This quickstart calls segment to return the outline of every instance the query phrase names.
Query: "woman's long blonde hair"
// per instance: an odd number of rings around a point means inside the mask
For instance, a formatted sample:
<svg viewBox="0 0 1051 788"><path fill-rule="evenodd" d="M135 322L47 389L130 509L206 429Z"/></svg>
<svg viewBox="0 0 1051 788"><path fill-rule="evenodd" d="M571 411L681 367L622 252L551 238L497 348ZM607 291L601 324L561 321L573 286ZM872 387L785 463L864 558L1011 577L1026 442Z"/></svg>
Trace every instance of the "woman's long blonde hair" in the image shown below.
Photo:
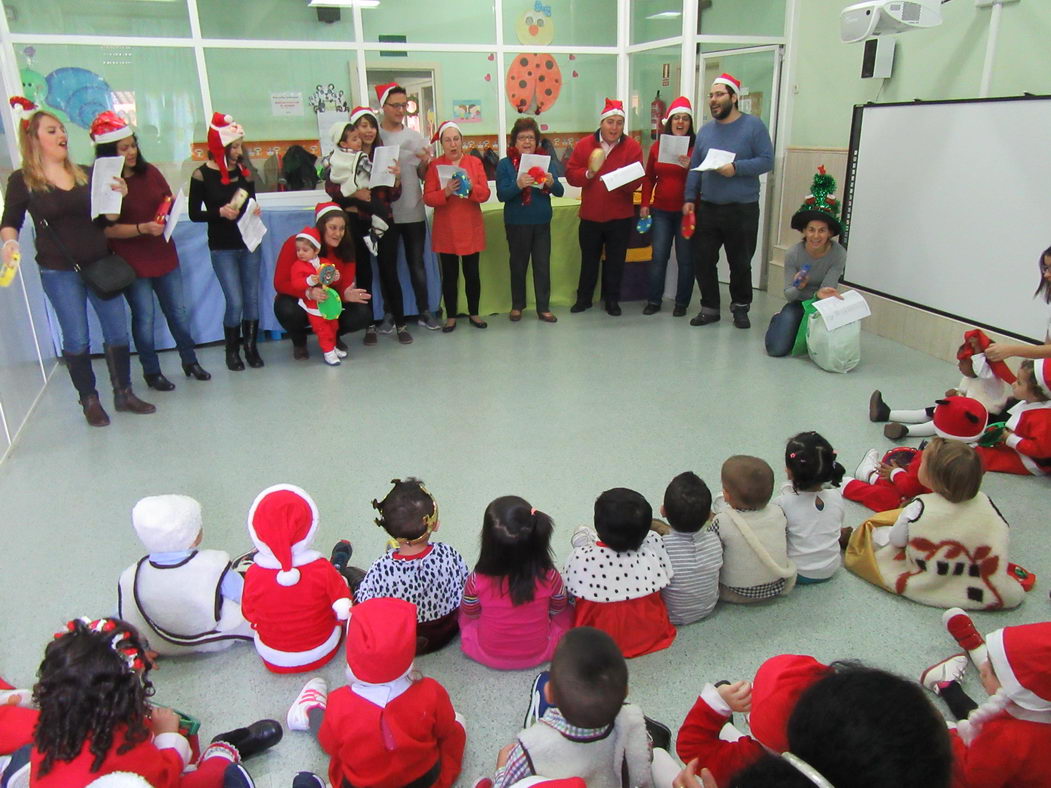
<svg viewBox="0 0 1051 788"><path fill-rule="evenodd" d="M46 191L54 187L46 178L38 136L39 128L44 118L50 118L61 125L65 125L56 116L46 111L40 110L32 115L27 125L21 128L19 137L22 160L22 170L24 182L30 191ZM73 164L68 155L63 166L72 176L77 186L87 185L88 177L83 168Z"/></svg>

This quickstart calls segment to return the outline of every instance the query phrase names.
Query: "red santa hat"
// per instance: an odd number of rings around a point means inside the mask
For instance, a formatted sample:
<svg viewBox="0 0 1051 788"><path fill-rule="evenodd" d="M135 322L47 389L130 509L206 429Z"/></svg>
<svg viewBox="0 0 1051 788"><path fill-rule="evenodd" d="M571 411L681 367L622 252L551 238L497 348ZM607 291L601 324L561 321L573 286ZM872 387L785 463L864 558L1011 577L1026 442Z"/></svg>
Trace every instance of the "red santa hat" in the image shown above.
<svg viewBox="0 0 1051 788"><path fill-rule="evenodd" d="M24 97L20 96L13 96L9 98L9 104L14 112L15 118L20 124L23 130L28 129L30 118L39 108L35 103Z"/></svg>
<svg viewBox="0 0 1051 788"><path fill-rule="evenodd" d="M662 123L666 126L670 121L671 117L676 114L687 114L693 121L694 117L694 112L690 100L684 96L680 96L673 101L669 106Z"/></svg>
<svg viewBox="0 0 1051 788"><path fill-rule="evenodd" d="M415 654L416 645L417 614L415 605L402 599L381 597L367 600L353 607L347 630L347 661L349 669L357 680L373 684L381 684L393 681L405 675L411 668Z"/></svg>
<svg viewBox="0 0 1051 788"><path fill-rule="evenodd" d="M1034 381L1039 389L1045 397L1051 398L1051 359L1038 359L1034 361Z"/></svg>
<svg viewBox="0 0 1051 788"><path fill-rule="evenodd" d="M321 248L321 242L320 235L316 228L312 227L304 227L296 236L297 240L302 239L307 241L319 251Z"/></svg>
<svg viewBox="0 0 1051 788"><path fill-rule="evenodd" d="M988 412L982 403L970 397L953 396L937 401L933 416L933 422L936 433L943 438L971 443L979 439L987 426Z"/></svg>
<svg viewBox="0 0 1051 788"><path fill-rule="evenodd" d="M309 549L318 526L318 512L315 502L303 489L293 485L279 484L263 490L255 499L248 513L248 528L250 536L258 552L254 563L267 569L277 569L276 581L283 586L294 586L300 580L300 572L295 567L304 565L320 558L320 554Z"/></svg>
<svg viewBox="0 0 1051 788"><path fill-rule="evenodd" d="M357 106L352 111L350 115L350 124L356 124L362 117L371 116L375 121L377 118L377 112L370 107L364 106Z"/></svg>
<svg viewBox="0 0 1051 788"><path fill-rule="evenodd" d="M381 108L384 106L391 92L396 88L400 88L397 82L393 82L375 86L375 91Z"/></svg>
<svg viewBox="0 0 1051 788"><path fill-rule="evenodd" d="M626 117L622 102L618 100L607 97L602 111L600 115L600 121L610 117L615 116Z"/></svg>
<svg viewBox="0 0 1051 788"><path fill-rule="evenodd" d="M714 79L712 85L719 85L719 84L727 86L733 94L740 95L742 82L728 73L723 73Z"/></svg>
<svg viewBox="0 0 1051 788"><path fill-rule="evenodd" d="M202 511L200 503L192 497L175 494L166 494L146 497L136 503L132 511L132 524L141 542L150 553L178 552L190 549L202 530Z"/></svg>
<svg viewBox="0 0 1051 788"><path fill-rule="evenodd" d="M801 655L780 655L766 660L757 670L752 687L752 707L749 719L749 725L752 735L765 747L779 753L788 749L787 732L788 720L801 694L812 685L827 675L832 669L809 656Z"/></svg>
<svg viewBox="0 0 1051 788"><path fill-rule="evenodd" d="M90 128L90 135L95 144L102 144L115 142L133 135L133 130L125 120L115 113L107 110L99 114L93 121Z"/></svg>
<svg viewBox="0 0 1051 788"><path fill-rule="evenodd" d="M456 129L462 133L462 128L454 121L448 120L443 122L438 126L437 130L431 139L431 143L440 142L442 134L449 129Z"/></svg>
<svg viewBox="0 0 1051 788"><path fill-rule="evenodd" d="M957 360L970 359L976 353L969 344L972 338L976 340L983 353L993 341L980 329L974 329L964 332L964 343L957 354ZM989 367L997 377L1009 384L1013 384L1017 378L1004 361L988 361Z"/></svg>
<svg viewBox="0 0 1051 788"><path fill-rule="evenodd" d="M315 222L320 222L323 217L330 213L341 212L344 210L336 203L331 201L325 202L317 203L315 207Z"/></svg>
<svg viewBox="0 0 1051 788"><path fill-rule="evenodd" d="M1051 712L1051 671L1047 670L1051 662L1051 622L1038 623L1006 627L993 632L986 637L989 661L1007 696L1016 704L1027 710L1039 712Z"/></svg>
<svg viewBox="0 0 1051 788"><path fill-rule="evenodd" d="M208 128L207 140L208 148L220 171L222 183L227 185L230 181L227 166L225 151L226 146L244 137L244 129L233 120L232 116L217 112L213 116ZM247 176L247 171L242 167L242 174Z"/></svg>

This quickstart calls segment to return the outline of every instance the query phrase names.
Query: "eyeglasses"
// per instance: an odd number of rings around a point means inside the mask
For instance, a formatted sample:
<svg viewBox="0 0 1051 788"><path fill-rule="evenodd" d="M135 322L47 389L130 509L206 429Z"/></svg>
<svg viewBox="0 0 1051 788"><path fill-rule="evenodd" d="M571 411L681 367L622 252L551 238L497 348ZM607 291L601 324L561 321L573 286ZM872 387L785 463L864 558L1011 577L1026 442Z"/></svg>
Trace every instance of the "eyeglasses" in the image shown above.
<svg viewBox="0 0 1051 788"><path fill-rule="evenodd" d="M386 106L396 109L406 109L408 105L408 102L396 103L388 102Z"/></svg>

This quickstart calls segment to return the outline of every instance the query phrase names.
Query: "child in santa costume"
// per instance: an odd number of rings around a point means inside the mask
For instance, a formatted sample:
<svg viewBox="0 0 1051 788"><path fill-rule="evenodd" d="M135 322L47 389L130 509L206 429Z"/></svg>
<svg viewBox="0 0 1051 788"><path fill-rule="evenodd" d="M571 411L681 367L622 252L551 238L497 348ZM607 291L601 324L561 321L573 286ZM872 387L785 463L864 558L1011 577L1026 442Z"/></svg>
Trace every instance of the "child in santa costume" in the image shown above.
<svg viewBox="0 0 1051 788"><path fill-rule="evenodd" d="M844 562L850 571L886 590L929 606L991 610L1016 607L1025 595L1021 584L1008 567L1009 526L980 487L983 474L981 462L974 449L963 443L937 437L926 447L918 481L933 492L920 495L900 511L886 512L869 520L851 534ZM892 527L886 527L891 517L895 518Z"/></svg>
<svg viewBox="0 0 1051 788"><path fill-rule="evenodd" d="M918 480L923 458L922 451L903 467L896 463L887 464L880 461L880 453L875 449L870 449L864 456L854 472L854 478L843 487L843 497L860 503L878 513L901 507L902 502L931 491ZM987 425L988 414L984 406L973 398L954 396L937 401L932 416L932 421L937 436L972 444L981 437Z"/></svg>
<svg viewBox="0 0 1051 788"><path fill-rule="evenodd" d="M292 263L290 275L293 289L304 293L298 303L307 312L308 320L318 340L325 363L331 366L338 366L347 355L347 351L337 348L339 320L326 318L319 309L318 301L307 297L307 293L310 289L322 286L319 276L322 267L328 261L322 261L318 256L321 246L320 234L316 228L306 227L295 236L296 261ZM331 284L339 281L341 275L336 269Z"/></svg>
<svg viewBox="0 0 1051 788"><path fill-rule="evenodd" d="M259 553L246 573L242 601L242 612L254 630L256 648L266 667L275 673L297 673L316 669L327 663L337 652L352 602L348 583L332 563L310 547L318 527L318 511L312 497L295 485L279 484L263 490L254 501L248 514L248 531Z"/></svg>
<svg viewBox="0 0 1051 788"><path fill-rule="evenodd" d="M378 193L373 197L371 190L372 161L364 151L359 133L355 126L363 117L369 116L374 119L376 114L371 108L358 106L354 108L348 121L340 121L332 125L329 132L334 148L328 159L328 170L326 188L332 198L346 210L364 203L365 212L370 216L369 230L364 239L368 251L375 256L378 252L378 242L390 225L383 217L391 218L389 196ZM364 201L354 198L355 193L361 190L370 190L369 199Z"/></svg>
<svg viewBox="0 0 1051 788"><path fill-rule="evenodd" d="M224 551L198 549L203 536L201 505L191 497L173 494L144 497L132 509L132 525L149 554L121 573L118 584L118 617L134 625L150 642L152 650L163 656L224 650L238 641L252 641L251 629L241 614L242 576L231 569L230 556Z"/></svg>
<svg viewBox="0 0 1051 788"><path fill-rule="evenodd" d="M382 598L361 602L354 609L348 625L346 657L348 684L328 694L325 680L319 677L309 681L288 712L287 724L290 730L312 730L331 759L328 774L332 786L351 785L361 788L450 788L460 773L466 739L465 728L454 709L445 689L435 680L419 676L414 670L417 614L414 605L400 599Z"/></svg>
<svg viewBox="0 0 1051 788"><path fill-rule="evenodd" d="M960 653L927 669L919 679L925 687L943 698L958 721L953 741L958 770L967 786L1035 788L1051 785L1051 647L1051 622L998 628L984 640L964 610L951 609L943 617L947 628L978 668L982 684L991 697L979 706L964 692L959 683L966 673L968 657Z"/></svg>
<svg viewBox="0 0 1051 788"><path fill-rule="evenodd" d="M1026 359L1020 366L1018 376L1013 388L1013 394L1021 401L1010 409L1004 433L999 444L992 447L979 447L978 451L986 470L1026 475L1051 475L1051 359Z"/></svg>
<svg viewBox="0 0 1051 788"><path fill-rule="evenodd" d="M678 732L676 746L677 755L686 763L696 760L711 771L719 785L728 785L735 773L755 762L768 751L783 752L787 747L787 722L802 692L832 672L831 668L806 655L780 655L766 660L758 669L752 682L720 682L719 687L707 682ZM749 713L750 735L741 735L733 728L734 735L723 738L719 735L734 713Z"/></svg>

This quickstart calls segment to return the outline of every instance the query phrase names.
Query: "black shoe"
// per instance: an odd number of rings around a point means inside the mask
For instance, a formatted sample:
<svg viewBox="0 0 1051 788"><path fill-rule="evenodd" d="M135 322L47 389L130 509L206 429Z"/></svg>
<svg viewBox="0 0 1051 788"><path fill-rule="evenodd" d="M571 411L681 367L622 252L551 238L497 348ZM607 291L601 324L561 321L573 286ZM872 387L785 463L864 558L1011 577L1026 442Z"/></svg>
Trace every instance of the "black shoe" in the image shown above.
<svg viewBox="0 0 1051 788"><path fill-rule="evenodd" d="M703 311L698 313L695 317L690 320L690 326L701 326L719 322L721 318L719 314L704 313Z"/></svg>
<svg viewBox="0 0 1051 788"><path fill-rule="evenodd" d="M751 327L750 321L747 308L742 309L732 309L733 319L733 324L736 328L743 329L747 329Z"/></svg>
<svg viewBox="0 0 1051 788"><path fill-rule="evenodd" d="M648 302L645 306L643 310L643 315L651 315L656 313L661 310L661 305L650 302Z"/></svg>
<svg viewBox="0 0 1051 788"><path fill-rule="evenodd" d="M619 305L616 301L606 301L606 310L608 315L613 316L619 316L623 313Z"/></svg>
<svg viewBox="0 0 1051 788"><path fill-rule="evenodd" d="M152 374L144 374L144 379L148 387L155 390L165 392L172 391L177 387L161 373L154 373Z"/></svg>
<svg viewBox="0 0 1051 788"><path fill-rule="evenodd" d="M188 377L192 377L199 381L207 381L211 379L211 375L199 365L196 361L190 364L183 364L182 367L184 374Z"/></svg>
<svg viewBox="0 0 1051 788"><path fill-rule="evenodd" d="M592 304L578 301L570 308L571 313L579 313L591 308Z"/></svg>
<svg viewBox="0 0 1051 788"><path fill-rule="evenodd" d="M487 322L483 320L476 321L472 318L469 317L469 323L474 327L480 329L487 329Z"/></svg>
<svg viewBox="0 0 1051 788"><path fill-rule="evenodd" d="M243 761L270 748L280 742L283 736L283 730L281 725L278 721L270 719L264 719L247 726L217 735L212 739L212 743L221 741L234 747L238 752Z"/></svg>
<svg viewBox="0 0 1051 788"><path fill-rule="evenodd" d="M336 349L341 350L339 351L347 352L348 348L346 344L341 339L337 337L336 344Z"/></svg>
<svg viewBox="0 0 1051 788"><path fill-rule="evenodd" d="M312 772L300 771L293 779L292 788L325 788L326 784L324 780Z"/></svg>
<svg viewBox="0 0 1051 788"><path fill-rule="evenodd" d="M304 360L309 358L309 351L305 343L301 345L293 344L293 358L296 360Z"/></svg>
<svg viewBox="0 0 1051 788"><path fill-rule="evenodd" d="M236 326L230 327L225 325L224 328L226 365L229 371L243 371L245 367L240 355L240 327Z"/></svg>
<svg viewBox="0 0 1051 788"><path fill-rule="evenodd" d="M887 422L890 418L890 407L884 402L880 390L875 390L870 397L869 406L869 418L871 422Z"/></svg>
<svg viewBox="0 0 1051 788"><path fill-rule="evenodd" d="M673 313L672 312L673 317L680 317L685 316L687 311L686 307L677 304L674 308Z"/></svg>
<svg viewBox="0 0 1051 788"><path fill-rule="evenodd" d="M659 722L648 717L644 716L645 727L650 736L653 747L663 749L667 751L671 749L671 731L667 726Z"/></svg>
<svg viewBox="0 0 1051 788"><path fill-rule="evenodd" d="M351 542L347 540L341 540L333 547L330 558L330 561L337 570L342 570L348 565L353 552L353 548Z"/></svg>

